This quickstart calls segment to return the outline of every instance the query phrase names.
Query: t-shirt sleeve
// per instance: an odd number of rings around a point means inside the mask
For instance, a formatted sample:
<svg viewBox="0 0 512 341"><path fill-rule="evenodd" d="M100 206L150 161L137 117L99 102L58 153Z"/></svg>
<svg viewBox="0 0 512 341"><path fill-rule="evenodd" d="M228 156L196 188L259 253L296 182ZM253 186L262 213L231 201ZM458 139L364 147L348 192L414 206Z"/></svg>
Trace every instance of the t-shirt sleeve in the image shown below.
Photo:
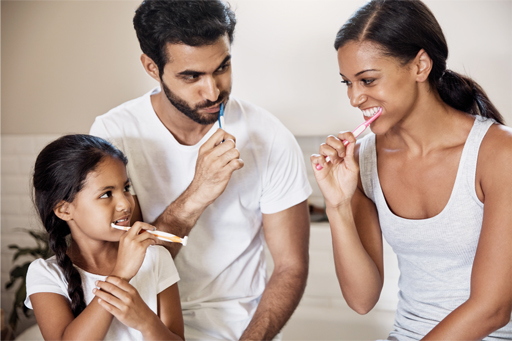
<svg viewBox="0 0 512 341"><path fill-rule="evenodd" d="M180 278L172 257L167 249L162 246L155 246L158 251L157 262L155 262L156 270L158 275L158 279L157 294L163 291L174 284L178 282Z"/></svg>
<svg viewBox="0 0 512 341"><path fill-rule="evenodd" d="M301 150L293 135L279 122L270 146L268 161L263 180L263 190L260 205L262 213L267 214L277 213L302 202L307 199L312 192L312 189L307 178L304 158Z"/></svg>
<svg viewBox="0 0 512 341"><path fill-rule="evenodd" d="M30 295L37 293L54 293L59 294L65 297L69 300L69 297L67 293L67 282L65 279L64 275L56 263L41 259L37 259L31 263L28 269L26 279L26 284L27 296L24 303L28 308L33 309L30 299Z"/></svg>

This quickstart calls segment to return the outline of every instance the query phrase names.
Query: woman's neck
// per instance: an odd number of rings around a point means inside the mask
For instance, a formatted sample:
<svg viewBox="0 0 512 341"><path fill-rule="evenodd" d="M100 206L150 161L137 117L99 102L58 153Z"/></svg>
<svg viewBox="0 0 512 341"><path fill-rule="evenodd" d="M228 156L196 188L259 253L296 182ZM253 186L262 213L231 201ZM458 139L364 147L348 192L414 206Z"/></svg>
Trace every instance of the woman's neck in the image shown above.
<svg viewBox="0 0 512 341"><path fill-rule="evenodd" d="M430 92L419 98L409 114L396 124L385 134L386 144L393 149L402 149L411 155L420 156L425 155L437 150L451 147L465 141L473 123L473 118L466 114L455 109L444 103L436 92Z"/></svg>

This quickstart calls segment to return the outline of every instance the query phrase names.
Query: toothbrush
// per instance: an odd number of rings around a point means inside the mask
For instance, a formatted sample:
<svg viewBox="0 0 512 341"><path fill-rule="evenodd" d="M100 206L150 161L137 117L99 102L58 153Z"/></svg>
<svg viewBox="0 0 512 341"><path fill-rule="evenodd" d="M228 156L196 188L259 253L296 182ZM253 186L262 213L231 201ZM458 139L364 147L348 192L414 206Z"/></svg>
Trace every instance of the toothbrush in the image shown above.
<svg viewBox="0 0 512 341"><path fill-rule="evenodd" d="M222 103L220 104L219 119L218 117L219 127L221 129L223 129L223 126L225 126L224 121L224 104Z"/></svg>
<svg viewBox="0 0 512 341"><path fill-rule="evenodd" d="M381 115L382 111L382 107L380 107L378 111L368 120L359 125L356 129L352 131L353 134L356 138L369 127L372 122L374 121ZM320 170L324 168L319 164L318 164L314 167L318 170ZM343 141L344 146L347 146L350 142L346 140ZM331 161L328 155L325 159L326 163Z"/></svg>
<svg viewBox="0 0 512 341"><path fill-rule="evenodd" d="M181 238L172 234L164 232L159 231L143 230L150 233L156 236L158 239L169 242L181 243L184 246L186 246L188 238L188 236ZM130 227L120 226L113 223L110 225L114 228L121 230L127 231L131 228Z"/></svg>

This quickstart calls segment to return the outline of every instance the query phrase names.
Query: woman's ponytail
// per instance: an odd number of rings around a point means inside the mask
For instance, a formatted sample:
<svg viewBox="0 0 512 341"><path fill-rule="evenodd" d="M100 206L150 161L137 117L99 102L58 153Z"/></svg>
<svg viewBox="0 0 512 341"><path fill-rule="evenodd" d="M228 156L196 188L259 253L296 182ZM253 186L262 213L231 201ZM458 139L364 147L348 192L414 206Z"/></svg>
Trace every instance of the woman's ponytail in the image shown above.
<svg viewBox="0 0 512 341"><path fill-rule="evenodd" d="M436 87L441 98L445 103L458 110L469 113L476 116L478 115L495 120L498 124L504 124L504 119L496 108L489 99L480 85L470 78L459 74L458 73L447 69L443 74L436 85Z"/></svg>

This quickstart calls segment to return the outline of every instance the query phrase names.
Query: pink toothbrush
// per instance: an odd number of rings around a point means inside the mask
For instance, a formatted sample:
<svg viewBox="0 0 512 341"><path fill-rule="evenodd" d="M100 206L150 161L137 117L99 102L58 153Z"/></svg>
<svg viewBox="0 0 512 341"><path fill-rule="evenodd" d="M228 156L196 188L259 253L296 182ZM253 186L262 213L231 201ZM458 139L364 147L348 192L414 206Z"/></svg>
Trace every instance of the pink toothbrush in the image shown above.
<svg viewBox="0 0 512 341"><path fill-rule="evenodd" d="M370 124L380 116L382 112L382 108L380 107L378 111L368 120L359 125L352 133L357 138ZM318 170L320 170L324 168L319 164L317 164L315 168ZM343 143L345 146L349 144L349 141L345 140L344 139ZM325 159L326 163L331 161L328 155Z"/></svg>

